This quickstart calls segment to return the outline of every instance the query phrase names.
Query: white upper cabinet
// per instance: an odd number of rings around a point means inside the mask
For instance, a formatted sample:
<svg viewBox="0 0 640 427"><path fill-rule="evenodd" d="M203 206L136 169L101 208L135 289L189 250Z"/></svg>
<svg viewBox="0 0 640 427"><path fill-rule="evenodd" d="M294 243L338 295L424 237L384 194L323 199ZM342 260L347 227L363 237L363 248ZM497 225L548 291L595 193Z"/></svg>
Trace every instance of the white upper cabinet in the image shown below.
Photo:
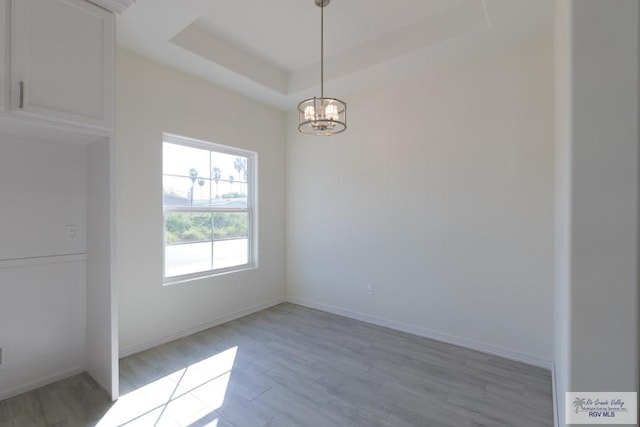
<svg viewBox="0 0 640 427"><path fill-rule="evenodd" d="M11 4L11 73L10 100L11 111L16 114L96 129L111 130L113 126L114 36L115 23L113 14L84 0L13 0Z"/></svg>

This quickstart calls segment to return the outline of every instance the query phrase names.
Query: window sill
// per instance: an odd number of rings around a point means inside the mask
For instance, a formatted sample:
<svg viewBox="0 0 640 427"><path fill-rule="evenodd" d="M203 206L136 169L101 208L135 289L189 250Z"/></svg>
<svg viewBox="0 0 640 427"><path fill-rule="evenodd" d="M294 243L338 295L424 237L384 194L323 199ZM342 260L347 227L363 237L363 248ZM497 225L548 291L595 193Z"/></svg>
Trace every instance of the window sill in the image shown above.
<svg viewBox="0 0 640 427"><path fill-rule="evenodd" d="M257 269L257 265L253 264L246 264L246 265L230 267L225 269L214 270L206 272L190 274L190 275L177 276L163 279L163 286L168 286L190 282L231 274Z"/></svg>

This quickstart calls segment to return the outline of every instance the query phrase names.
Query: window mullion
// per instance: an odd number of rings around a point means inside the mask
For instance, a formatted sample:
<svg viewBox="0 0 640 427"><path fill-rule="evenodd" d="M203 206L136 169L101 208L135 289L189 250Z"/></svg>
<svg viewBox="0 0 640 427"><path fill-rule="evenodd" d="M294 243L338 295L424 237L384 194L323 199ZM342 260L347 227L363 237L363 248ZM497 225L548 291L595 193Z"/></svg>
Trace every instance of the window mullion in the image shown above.
<svg viewBox="0 0 640 427"><path fill-rule="evenodd" d="M244 213L248 212L249 208L213 208L191 207L172 207L164 206L164 212L189 213Z"/></svg>
<svg viewBox="0 0 640 427"><path fill-rule="evenodd" d="M215 247L214 243L215 241L215 222L214 217L215 219L215 214L214 212L211 216L211 234L212 232L211 239L211 267L212 271L214 268L214 264L215 254L214 255Z"/></svg>

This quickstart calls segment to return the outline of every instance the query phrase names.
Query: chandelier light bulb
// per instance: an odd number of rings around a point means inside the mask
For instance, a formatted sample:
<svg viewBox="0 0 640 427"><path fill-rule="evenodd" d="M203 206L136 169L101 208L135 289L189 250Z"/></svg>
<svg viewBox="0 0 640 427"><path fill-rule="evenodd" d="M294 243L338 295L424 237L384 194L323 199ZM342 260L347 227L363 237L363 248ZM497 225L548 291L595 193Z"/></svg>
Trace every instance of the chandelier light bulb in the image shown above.
<svg viewBox="0 0 640 427"><path fill-rule="evenodd" d="M305 120L315 120L315 109L313 105L309 105L304 108L304 116Z"/></svg>
<svg viewBox="0 0 640 427"><path fill-rule="evenodd" d="M336 104L330 103L325 105L324 110L324 116L327 120L336 121L339 119L338 109Z"/></svg>

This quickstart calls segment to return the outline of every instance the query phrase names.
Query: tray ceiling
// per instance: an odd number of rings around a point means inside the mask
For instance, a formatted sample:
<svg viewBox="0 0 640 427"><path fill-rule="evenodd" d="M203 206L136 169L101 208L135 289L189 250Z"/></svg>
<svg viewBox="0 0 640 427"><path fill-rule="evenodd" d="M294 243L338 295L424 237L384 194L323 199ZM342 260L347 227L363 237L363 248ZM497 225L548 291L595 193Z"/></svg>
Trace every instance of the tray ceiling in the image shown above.
<svg viewBox="0 0 640 427"><path fill-rule="evenodd" d="M319 85L320 31L320 10L312 0L272 0L265 2L250 0L138 0L118 17L118 45L282 109L294 108L298 98L313 95ZM327 91L339 90L353 92L390 77L417 72L435 61L515 43L524 39L553 32L553 0L333 0L325 10L325 84Z"/></svg>

